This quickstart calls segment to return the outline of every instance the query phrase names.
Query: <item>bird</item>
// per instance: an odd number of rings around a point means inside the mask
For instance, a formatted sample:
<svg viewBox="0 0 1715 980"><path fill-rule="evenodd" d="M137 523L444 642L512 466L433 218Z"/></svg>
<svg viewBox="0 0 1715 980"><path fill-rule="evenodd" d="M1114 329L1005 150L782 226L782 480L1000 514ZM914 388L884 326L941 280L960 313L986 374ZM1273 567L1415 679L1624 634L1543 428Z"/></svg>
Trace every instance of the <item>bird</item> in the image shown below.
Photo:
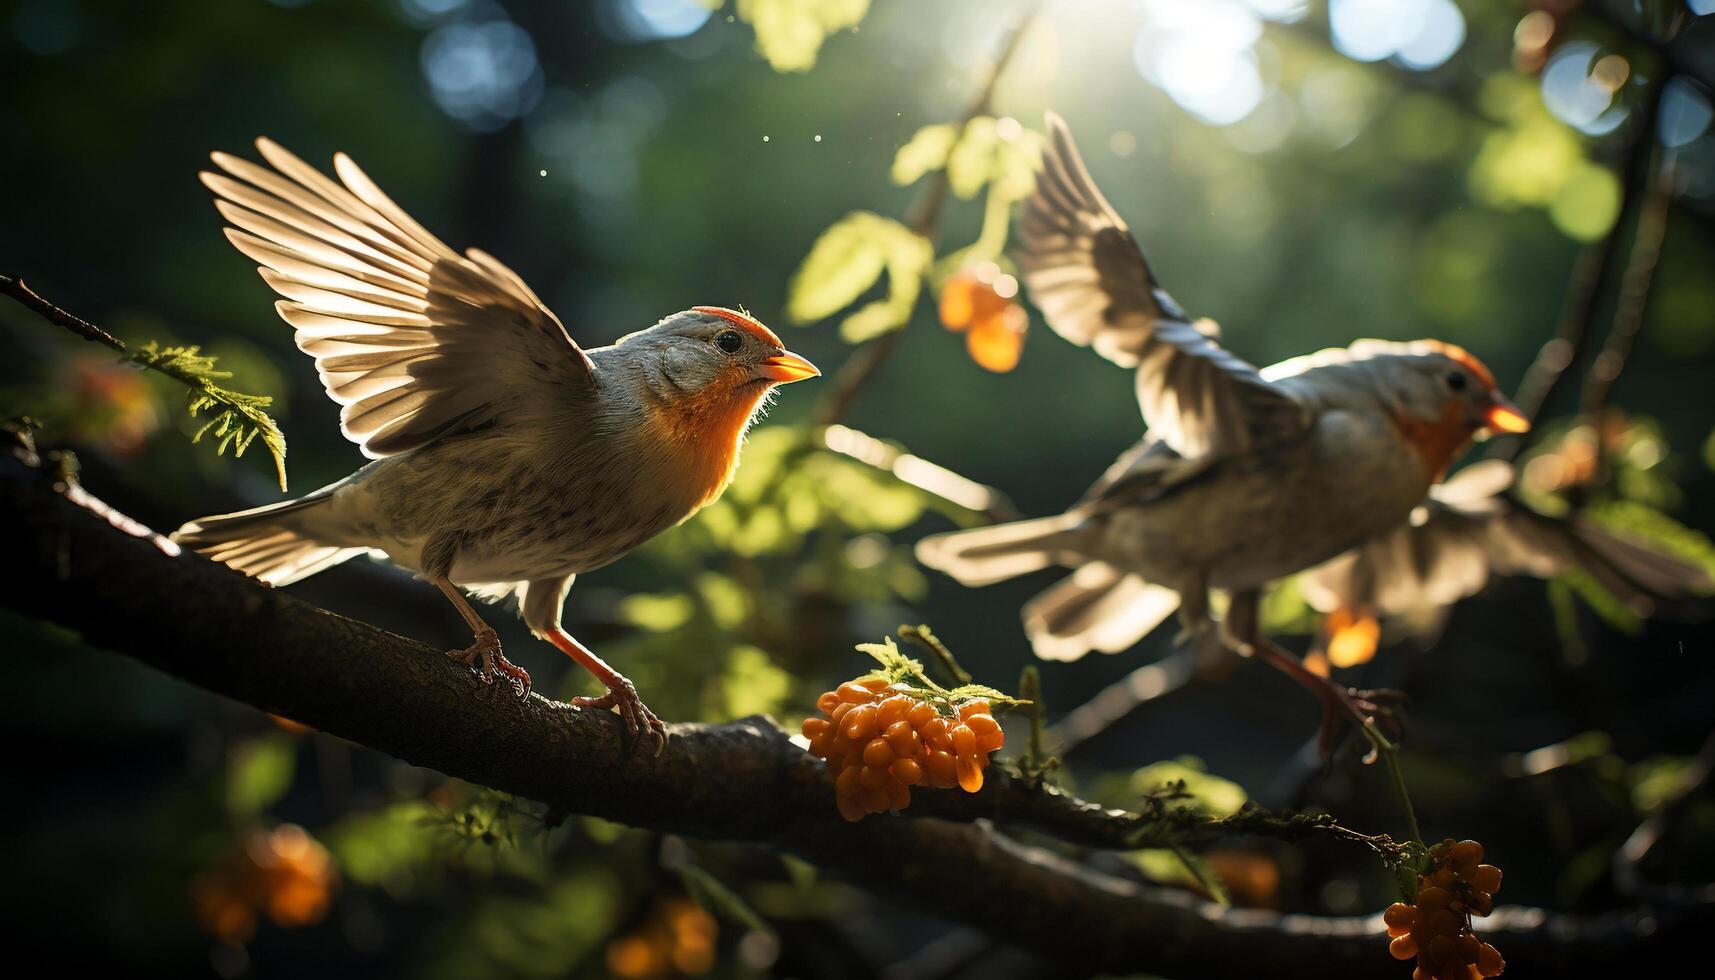
<svg viewBox="0 0 1715 980"><path fill-rule="evenodd" d="M1258 369L1223 347L1214 321L1190 317L1161 286L1129 228L1094 183L1063 120L1050 111L1040 170L1018 217L1013 256L1028 294L1054 332L1135 373L1136 396L1147 431L1078 501L1059 515L933 535L916 545L918 561L969 586L986 585L1056 566L1074 571L1023 606L1023 626L1039 658L1072 661L1091 651L1128 650L1177 610L1185 635L1208 635L1243 655L1257 655L1312 690L1323 702L1323 750L1344 718L1366 727L1391 715L1385 692L1356 691L1319 675L1263 633L1258 622L1261 590L1277 579L1320 566L1333 583L1342 556L1365 555L1411 527L1411 516L1425 506L1446 509L1431 490L1479 435L1527 432L1531 423L1501 392L1491 371L1471 352L1447 342L1360 340ZM1640 586L1693 583L1687 566L1640 546L1594 539L1586 528L1580 549ZM1210 610L1211 589L1228 598L1218 629ZM1398 579L1399 587L1433 589L1430 583ZM1497 545L1496 526L1477 533Z"/></svg>
<svg viewBox="0 0 1715 980"><path fill-rule="evenodd" d="M747 430L780 385L819 376L819 370L743 309L700 305L668 316L607 346L583 348L517 274L485 251L454 251L398 207L344 152L333 157L335 180L265 136L255 142L265 164L220 152L199 179L212 191L230 243L256 263L300 349L312 357L326 394L340 405L340 430L371 461L343 479L300 498L187 522L173 539L268 585L285 586L364 553L377 553L439 587L470 628L475 642L447 654L476 670L485 684L503 676L528 697L530 676L504 656L497 636L464 595L492 601L515 597L525 626L589 671L608 690L603 696L573 698L572 705L618 712L633 747L647 734L664 750L667 730L626 678L562 628L562 604L576 577L620 558L718 498L734 474Z"/></svg>

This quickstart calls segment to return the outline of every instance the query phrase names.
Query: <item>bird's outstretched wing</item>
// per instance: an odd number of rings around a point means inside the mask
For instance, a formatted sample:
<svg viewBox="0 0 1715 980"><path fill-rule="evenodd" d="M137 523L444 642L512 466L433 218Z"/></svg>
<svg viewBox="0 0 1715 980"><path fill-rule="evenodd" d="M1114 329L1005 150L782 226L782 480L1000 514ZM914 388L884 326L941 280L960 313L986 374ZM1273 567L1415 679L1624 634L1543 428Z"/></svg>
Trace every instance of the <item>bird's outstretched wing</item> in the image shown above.
<svg viewBox="0 0 1715 980"><path fill-rule="evenodd" d="M1017 227L1018 247L1013 251L1027 288L1052 329L1074 343L1091 346L1104 357L1124 367L1135 367L1139 404L1152 436L1187 458L1247 450L1295 438L1307 429L1310 413L1288 394L1262 379L1254 367L1218 345L1218 329L1209 321L1192 322L1155 280L1144 255L1124 223L1093 182L1062 119L1050 112L1047 117L1048 141L1034 194L1025 202Z"/></svg>
<svg viewBox="0 0 1715 980"><path fill-rule="evenodd" d="M1324 613L1340 609L1368 609L1387 616L1410 615L1434 611L1480 591L1492 575L1520 575L1549 578L1571 570L1583 570L1640 616L1652 615L1661 603L1684 602L1715 588L1704 569L1618 535L1581 518L1562 519L1541 515L1513 501L1505 492L1513 484L1513 467L1497 459L1469 466L1435 488L1410 522L1302 574L1298 583L1310 605Z"/></svg>
<svg viewBox="0 0 1715 980"><path fill-rule="evenodd" d="M223 173L203 172L200 179L217 195L216 206L231 225L226 236L241 252L261 264L260 274L282 298L275 308L296 331L297 346L314 357L326 393L341 405L341 430L372 459L393 455L503 416L543 411L544 404L588 385L593 367L556 318L514 272L482 251L454 252L399 208L344 153L334 157L338 183L265 137L256 145L273 169L220 152L211 157Z"/></svg>

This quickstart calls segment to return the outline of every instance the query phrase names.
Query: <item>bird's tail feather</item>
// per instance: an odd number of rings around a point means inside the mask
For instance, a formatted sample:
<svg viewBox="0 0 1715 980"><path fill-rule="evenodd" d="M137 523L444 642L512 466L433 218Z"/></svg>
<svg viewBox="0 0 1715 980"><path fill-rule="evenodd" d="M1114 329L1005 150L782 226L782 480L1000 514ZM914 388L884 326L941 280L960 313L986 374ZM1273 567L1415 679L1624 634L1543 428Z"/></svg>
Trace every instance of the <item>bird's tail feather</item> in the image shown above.
<svg viewBox="0 0 1715 980"><path fill-rule="evenodd" d="M1026 603L1023 613L1025 629L1039 658L1064 662L1078 659L1093 650L1114 654L1129 649L1163 622L1181 603L1178 592L1119 571L1103 563L1093 561Z"/></svg>
<svg viewBox="0 0 1715 980"><path fill-rule="evenodd" d="M1052 566L1071 550L1072 538L1080 519L1073 515L1062 515L930 536L920 541L915 549L918 562L944 572L967 586L988 585Z"/></svg>
<svg viewBox="0 0 1715 980"><path fill-rule="evenodd" d="M363 553L368 549L327 545L316 540L305 530L302 520L310 510L326 501L327 495L320 493L296 500L286 501L235 513L205 517L185 524L172 535L172 539L236 570L274 586L288 585Z"/></svg>

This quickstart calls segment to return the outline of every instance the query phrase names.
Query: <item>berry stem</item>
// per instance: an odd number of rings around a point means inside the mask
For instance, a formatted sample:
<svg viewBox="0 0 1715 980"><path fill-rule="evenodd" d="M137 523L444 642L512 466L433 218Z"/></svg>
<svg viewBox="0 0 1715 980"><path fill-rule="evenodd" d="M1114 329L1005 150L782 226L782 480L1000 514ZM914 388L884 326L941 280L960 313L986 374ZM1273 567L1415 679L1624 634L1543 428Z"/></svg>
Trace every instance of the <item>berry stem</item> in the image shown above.
<svg viewBox="0 0 1715 980"><path fill-rule="evenodd" d="M1373 751L1382 761L1388 772L1406 821L1407 827L1412 839L1422 845L1423 838L1403 776L1396 745L1380 732L1373 720L1366 720L1361 727L1372 746Z"/></svg>

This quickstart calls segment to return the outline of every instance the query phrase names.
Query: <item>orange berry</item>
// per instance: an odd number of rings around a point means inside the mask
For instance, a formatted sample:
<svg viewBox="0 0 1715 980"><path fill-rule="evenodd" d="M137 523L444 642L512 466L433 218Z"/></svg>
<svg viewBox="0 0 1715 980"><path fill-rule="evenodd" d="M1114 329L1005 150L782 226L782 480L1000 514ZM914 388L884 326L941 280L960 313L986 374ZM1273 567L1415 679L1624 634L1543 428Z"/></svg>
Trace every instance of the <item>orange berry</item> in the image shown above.
<svg viewBox="0 0 1715 980"><path fill-rule="evenodd" d="M836 805L841 816L849 822L858 822L865 816L866 812L861 802L854 796L841 795L836 797Z"/></svg>
<svg viewBox="0 0 1715 980"><path fill-rule="evenodd" d="M1004 731L998 729L994 732L986 735L979 734L977 740L977 746L979 753L985 757L989 753L995 752L1004 747L1005 741Z"/></svg>
<svg viewBox="0 0 1715 980"><path fill-rule="evenodd" d="M908 786L922 784L925 778L925 774L922 764L914 758L902 757L895 760L890 767L890 772L892 776Z"/></svg>
<svg viewBox="0 0 1715 980"><path fill-rule="evenodd" d="M1418 949L1417 941L1408 934L1394 939L1389 945L1389 954L1399 960L1408 960L1413 958L1417 955Z"/></svg>
<svg viewBox="0 0 1715 980"><path fill-rule="evenodd" d="M806 718L801 725L801 733L808 739L813 739L829 730L830 722L824 718Z"/></svg>
<svg viewBox="0 0 1715 980"><path fill-rule="evenodd" d="M864 749L862 758L866 766L878 769L884 769L891 764L895 757L895 753L884 738L877 737L868 742Z"/></svg>
<svg viewBox="0 0 1715 980"><path fill-rule="evenodd" d="M1430 885L1419 890L1416 903L1420 910L1427 911L1435 909L1445 909L1452 900L1452 894L1446 888L1435 885Z"/></svg>
<svg viewBox="0 0 1715 980"><path fill-rule="evenodd" d="M1481 943L1473 933L1461 931L1455 939L1455 944L1459 961L1465 964L1474 964L1478 956Z"/></svg>
<svg viewBox="0 0 1715 980"><path fill-rule="evenodd" d="M868 766L858 766L860 774L859 778L862 788L871 789L883 787L887 777L886 769Z"/></svg>
<svg viewBox="0 0 1715 980"><path fill-rule="evenodd" d="M946 329L957 331L967 328L975 315L977 291L983 287L973 276L962 272L949 278L943 286L939 304L939 316Z"/></svg>
<svg viewBox="0 0 1715 980"><path fill-rule="evenodd" d="M835 780L836 794L842 797L855 797L861 788L861 767L852 766L844 769Z"/></svg>
<svg viewBox="0 0 1715 980"><path fill-rule="evenodd" d="M915 731L910 727L909 722L902 720L889 727L884 736L896 756L903 758L921 755L922 747Z"/></svg>
<svg viewBox="0 0 1715 980"><path fill-rule="evenodd" d="M828 748L832 738L828 730L824 730L823 732L810 738L808 750L812 755L825 760L829 759L829 753Z"/></svg>
<svg viewBox="0 0 1715 980"><path fill-rule="evenodd" d="M1470 914L1477 917L1485 917L1493 912L1493 898L1486 892L1476 891L1470 895L1468 904Z"/></svg>
<svg viewBox="0 0 1715 980"><path fill-rule="evenodd" d="M1020 361L1028 318L1020 307L1010 305L997 314L974 321L966 337L967 353L977 365L991 372L1004 373L1012 371Z"/></svg>
<svg viewBox="0 0 1715 980"><path fill-rule="evenodd" d="M818 710L825 714L830 714L833 710L840 702L839 695L835 692L832 691L823 693L818 699L817 704Z"/></svg>
<svg viewBox="0 0 1715 980"><path fill-rule="evenodd" d="M980 712L976 712L961 717L965 724L980 738L985 735L1000 731L1001 727L991 714Z"/></svg>
<svg viewBox="0 0 1715 980"><path fill-rule="evenodd" d="M844 735L855 742L866 740L875 727L875 709L873 705L863 704L855 707L847 713L841 729Z"/></svg>
<svg viewBox="0 0 1715 980"><path fill-rule="evenodd" d="M889 683L884 677L868 677L858 679L852 682L879 696L881 692L891 687Z"/></svg>
<svg viewBox="0 0 1715 980"><path fill-rule="evenodd" d="M918 728L920 736L925 743L938 748L950 748L951 744L948 738L948 726L946 720L938 716Z"/></svg>
<svg viewBox="0 0 1715 980"><path fill-rule="evenodd" d="M1395 902L1386 909L1383 914L1384 922L1389 926L1409 926L1416 918L1417 912L1414 906L1403 902Z"/></svg>
<svg viewBox="0 0 1715 980"><path fill-rule="evenodd" d="M964 722L951 727L950 734L955 754L962 758L974 755L976 751L976 735Z"/></svg>
<svg viewBox="0 0 1715 980"><path fill-rule="evenodd" d="M1475 865L1481 862L1484 854L1484 849L1479 842L1472 840L1463 840L1453 845L1448 852L1448 857L1451 863L1457 867L1469 865Z"/></svg>
<svg viewBox="0 0 1715 980"><path fill-rule="evenodd" d="M936 750L929 753L925 761L925 768L928 774L930 785L936 788L949 788L957 783L957 764L951 753L941 750Z"/></svg>
<svg viewBox="0 0 1715 980"><path fill-rule="evenodd" d="M840 685L836 692L840 700L856 704L865 704L875 700L875 694L870 689L855 681L849 681Z"/></svg>
<svg viewBox="0 0 1715 980"><path fill-rule="evenodd" d="M967 792L974 793L979 791L982 787L984 780L982 769L972 760L968 758L959 758L956 763L956 774L960 787Z"/></svg>
<svg viewBox="0 0 1715 980"><path fill-rule="evenodd" d="M878 705L878 727L885 729L904 719L911 705L910 699L896 695L885 699Z"/></svg>
<svg viewBox="0 0 1715 980"><path fill-rule="evenodd" d="M1482 977L1492 977L1500 975L1504 971L1505 963L1503 957L1495 947L1487 943L1481 943L1478 950L1475 965L1478 972Z"/></svg>
<svg viewBox="0 0 1715 980"><path fill-rule="evenodd" d="M1444 889L1451 890L1455 882L1455 873L1451 868L1444 866L1439 868L1428 877L1429 884Z"/></svg>
<svg viewBox="0 0 1715 980"><path fill-rule="evenodd" d="M933 705L925 701L920 701L913 705L908 712L907 717L912 727L920 730L932 719L938 717L938 713Z"/></svg>
<svg viewBox="0 0 1715 980"><path fill-rule="evenodd" d="M844 719L850 712L854 706L851 702L847 702L841 701L829 714L829 722L837 729L842 728Z"/></svg>
<svg viewBox="0 0 1715 980"><path fill-rule="evenodd" d="M889 809L896 811L904 810L909 806L910 798L909 788L901 781L895 778L890 778L885 787L889 804Z"/></svg>
<svg viewBox="0 0 1715 980"><path fill-rule="evenodd" d="M1432 966L1453 963L1457 955L1456 943L1451 935L1443 933L1432 936L1426 948L1422 950L1423 956Z"/></svg>
<svg viewBox="0 0 1715 980"><path fill-rule="evenodd" d="M1490 864L1480 864L1467 876L1471 886L1481 892L1492 894L1498 891L1501 885L1502 873L1498 867Z"/></svg>
<svg viewBox="0 0 1715 980"><path fill-rule="evenodd" d="M989 704L986 700L976 699L962 703L958 708L958 717L963 721L968 721L971 716L978 714L992 715Z"/></svg>

